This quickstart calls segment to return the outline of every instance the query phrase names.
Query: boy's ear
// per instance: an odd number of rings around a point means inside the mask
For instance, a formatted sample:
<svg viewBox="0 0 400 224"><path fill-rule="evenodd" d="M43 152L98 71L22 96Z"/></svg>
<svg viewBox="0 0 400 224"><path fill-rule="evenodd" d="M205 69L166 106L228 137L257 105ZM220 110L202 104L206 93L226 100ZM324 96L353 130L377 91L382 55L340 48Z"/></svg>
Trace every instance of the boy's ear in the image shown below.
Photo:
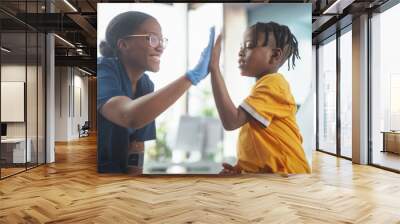
<svg viewBox="0 0 400 224"><path fill-rule="evenodd" d="M282 59L283 55L283 50L280 48L275 48L273 49L272 50L272 59L274 63L280 63Z"/></svg>

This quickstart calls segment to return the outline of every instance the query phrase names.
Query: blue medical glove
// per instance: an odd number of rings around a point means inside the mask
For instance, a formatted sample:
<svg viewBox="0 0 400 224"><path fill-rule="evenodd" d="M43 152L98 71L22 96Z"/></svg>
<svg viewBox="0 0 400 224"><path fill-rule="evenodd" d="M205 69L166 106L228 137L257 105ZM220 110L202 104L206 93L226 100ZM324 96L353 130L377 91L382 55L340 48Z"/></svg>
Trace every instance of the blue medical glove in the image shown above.
<svg viewBox="0 0 400 224"><path fill-rule="evenodd" d="M208 68L214 43L215 31L215 27L212 27L210 30L209 42L207 46L203 51L201 55L198 63L193 69L189 70L186 74L187 78L191 81L193 85L197 85L200 81L206 77L209 72Z"/></svg>

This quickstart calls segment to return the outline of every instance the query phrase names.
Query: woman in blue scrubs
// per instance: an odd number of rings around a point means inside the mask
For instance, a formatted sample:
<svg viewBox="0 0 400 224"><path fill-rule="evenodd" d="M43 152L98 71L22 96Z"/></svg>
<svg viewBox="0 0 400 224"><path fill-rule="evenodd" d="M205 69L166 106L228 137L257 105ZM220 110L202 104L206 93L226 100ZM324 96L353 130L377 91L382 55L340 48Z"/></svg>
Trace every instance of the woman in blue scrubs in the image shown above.
<svg viewBox="0 0 400 224"><path fill-rule="evenodd" d="M98 167L98 172L104 173L127 172L134 175L142 173L144 148L144 141L155 139L156 135L155 126L155 118L175 102L191 85L195 85L207 76L209 63L213 46L215 31L213 27L210 31L209 42L202 54L197 65L180 77L161 89L154 92L154 85L145 71L158 72L160 67L160 58L166 46L167 40L163 37L160 24L155 18L142 12L130 11L118 15L111 20L106 29L105 41L100 42L100 50L102 57L98 58L97 67L97 79L98 87L97 100L98 122L98 153L97 157Z"/></svg>

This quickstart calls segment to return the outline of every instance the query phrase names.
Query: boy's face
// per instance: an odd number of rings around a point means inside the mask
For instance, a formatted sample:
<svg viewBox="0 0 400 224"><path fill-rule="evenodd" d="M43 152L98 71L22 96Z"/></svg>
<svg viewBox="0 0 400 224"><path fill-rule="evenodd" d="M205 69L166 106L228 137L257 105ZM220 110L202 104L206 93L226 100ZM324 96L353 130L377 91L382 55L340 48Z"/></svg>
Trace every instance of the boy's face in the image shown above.
<svg viewBox="0 0 400 224"><path fill-rule="evenodd" d="M276 45L274 36L271 32L269 35L268 46L263 46L266 37L265 33L261 32L258 33L258 38L254 38L253 37L255 34L254 29L247 29L244 35L242 46L239 52L239 68L241 71L241 75L245 76L256 77L266 74L276 72L277 67L276 56L275 47ZM253 43L255 39L257 40L257 43Z"/></svg>

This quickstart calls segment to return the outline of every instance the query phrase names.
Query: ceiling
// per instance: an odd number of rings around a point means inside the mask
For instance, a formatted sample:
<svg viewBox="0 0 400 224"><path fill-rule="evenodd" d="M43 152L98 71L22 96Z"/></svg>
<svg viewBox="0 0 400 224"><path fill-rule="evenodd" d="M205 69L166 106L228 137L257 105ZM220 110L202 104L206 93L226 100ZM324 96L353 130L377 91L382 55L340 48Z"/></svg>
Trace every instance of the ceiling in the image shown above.
<svg viewBox="0 0 400 224"><path fill-rule="evenodd" d="M353 18L369 11L372 12L390 0L313 0L312 33L313 40L313 44L319 43L323 40L336 33L336 31L341 29L351 24Z"/></svg>

